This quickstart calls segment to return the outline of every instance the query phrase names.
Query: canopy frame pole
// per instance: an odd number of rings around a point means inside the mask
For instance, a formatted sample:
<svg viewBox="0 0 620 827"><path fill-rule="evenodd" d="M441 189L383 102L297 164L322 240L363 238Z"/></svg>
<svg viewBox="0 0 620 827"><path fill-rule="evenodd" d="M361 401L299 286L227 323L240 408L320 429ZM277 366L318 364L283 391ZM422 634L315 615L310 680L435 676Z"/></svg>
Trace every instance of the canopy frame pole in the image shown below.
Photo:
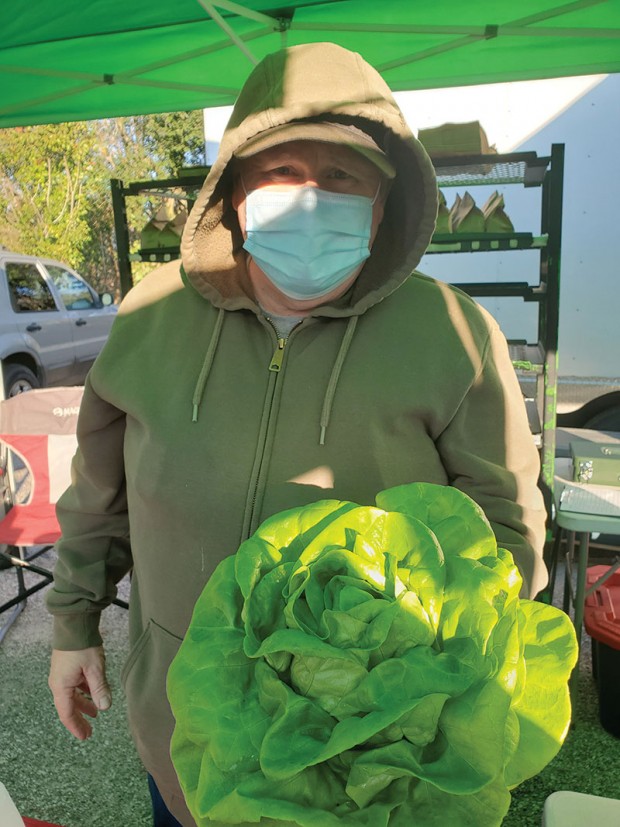
<svg viewBox="0 0 620 827"><path fill-rule="evenodd" d="M516 27L520 28L552 18L569 11L600 4L603 0L573 0L575 1L540 13L516 19L500 26L486 26L486 38L494 38L502 35L502 29ZM458 49L477 42L481 39L479 35L466 35L447 43L385 63L375 67L380 72L386 71L421 60L434 55ZM583 29L575 29L575 37L583 36Z"/></svg>
<svg viewBox="0 0 620 827"><path fill-rule="evenodd" d="M236 97L238 90L230 88L204 86L196 84L185 84L160 81L152 81L131 77L126 78L122 75L117 76L94 76L90 83L73 87L51 94L5 106L0 106L0 116L26 109L30 107L48 103L90 91L96 85L105 85L122 84L148 87L176 89L180 91L192 91L221 94L225 98ZM42 76L54 76L71 77L71 73L67 72L61 73L49 73L44 70L33 69L28 72L21 70L22 72ZM76 73L76 79L82 78L84 74ZM5 68L0 66L0 74Z"/></svg>
<svg viewBox="0 0 620 827"><path fill-rule="evenodd" d="M129 84L153 86L164 88L228 95L237 95L239 90L229 87L225 87L196 83L195 84L167 81L158 81L136 78L136 75L172 64L172 60L141 67L127 72L119 73L115 75L99 75L67 70L51 70L46 68L24 67L14 67L0 64L0 75L4 72L31 75L41 77L56 77L71 80L84 80L89 82L85 87L76 87L76 92L90 88L94 85L102 85ZM52 94L31 100L31 102L43 102L54 100L57 95L65 92ZM188 52L184 55L175 57L175 61L188 58ZM203 54L206 50L196 50L191 56ZM2 112L10 110L6 108L0 108Z"/></svg>
<svg viewBox="0 0 620 827"><path fill-rule="evenodd" d="M290 27L292 18L282 16L277 18L263 13L255 11L230 0L208 0L212 5L233 13L241 17L247 18L268 26L271 29L284 35Z"/></svg>
<svg viewBox="0 0 620 827"><path fill-rule="evenodd" d="M620 38L620 29L549 27L540 27L534 28L512 24L504 25L470 26L428 26L388 24L356 24L314 22L312 23L295 23L295 31L327 31L353 33L443 35L457 35L468 38L489 39L493 36L528 37L545 37L615 39Z"/></svg>
<svg viewBox="0 0 620 827"><path fill-rule="evenodd" d="M69 89L37 98L24 101L6 106L0 107L0 115L8 114L29 108L35 106L68 97L88 91L92 89L93 83L88 83L90 84L73 87Z"/></svg>
<svg viewBox="0 0 620 827"><path fill-rule="evenodd" d="M271 28L278 30L280 26L280 20L260 12L252 10L230 0L211 0L213 6L229 11L239 16L247 18L268 26Z"/></svg>
<svg viewBox="0 0 620 827"><path fill-rule="evenodd" d="M250 51L225 20L216 9L213 3L208 0L198 0L198 2L220 28L227 34L230 39L237 47L250 61L253 65L257 65L259 61Z"/></svg>
<svg viewBox="0 0 620 827"><path fill-rule="evenodd" d="M135 76L171 66L177 63L195 58L212 54L230 47L230 40L226 37L214 44L171 56L165 59L140 66L117 75L118 82L132 83ZM270 26L269 30L263 29L245 33L238 37L244 41L265 37L273 30ZM223 87L212 87L200 84L195 87L203 89L207 92L217 92L221 89L222 94L230 94L234 100L239 93L239 89L230 90Z"/></svg>

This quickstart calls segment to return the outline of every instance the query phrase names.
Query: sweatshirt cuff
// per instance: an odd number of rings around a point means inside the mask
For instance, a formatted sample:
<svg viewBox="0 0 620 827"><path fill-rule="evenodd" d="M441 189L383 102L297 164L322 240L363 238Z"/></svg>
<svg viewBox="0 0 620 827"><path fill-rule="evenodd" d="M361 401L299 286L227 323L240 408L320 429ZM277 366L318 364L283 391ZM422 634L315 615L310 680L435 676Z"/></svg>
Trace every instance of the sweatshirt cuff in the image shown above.
<svg viewBox="0 0 620 827"><path fill-rule="evenodd" d="M87 613L63 614L54 615L52 643L54 649L63 650L79 650L102 645L102 638L99 632L100 612L89 612Z"/></svg>

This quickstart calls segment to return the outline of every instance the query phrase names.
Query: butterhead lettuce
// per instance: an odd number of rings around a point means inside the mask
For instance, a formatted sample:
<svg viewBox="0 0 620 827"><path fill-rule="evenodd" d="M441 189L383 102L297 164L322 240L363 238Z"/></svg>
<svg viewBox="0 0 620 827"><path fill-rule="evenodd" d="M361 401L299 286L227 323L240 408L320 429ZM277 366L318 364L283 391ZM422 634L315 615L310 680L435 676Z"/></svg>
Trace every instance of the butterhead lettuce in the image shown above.
<svg viewBox="0 0 620 827"><path fill-rule="evenodd" d="M499 825L510 806L510 789L540 771L559 750L571 720L567 681L577 657L577 644L570 618L554 607L518 598L521 579L509 552L499 548L481 508L455 488L420 483L392 488L378 495L376 508L331 499L284 512L268 519L238 551L219 565L196 604L190 627L168 674L168 694L176 721L171 755L196 825L232 824L295 825L302 827L458 827Z"/></svg>

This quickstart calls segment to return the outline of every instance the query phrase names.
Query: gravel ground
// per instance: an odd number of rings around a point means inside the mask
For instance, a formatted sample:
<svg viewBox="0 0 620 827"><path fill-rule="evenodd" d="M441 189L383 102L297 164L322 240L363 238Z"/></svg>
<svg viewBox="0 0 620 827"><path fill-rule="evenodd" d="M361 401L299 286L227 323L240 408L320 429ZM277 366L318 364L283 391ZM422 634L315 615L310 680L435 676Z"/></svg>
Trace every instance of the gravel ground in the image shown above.
<svg viewBox="0 0 620 827"><path fill-rule="evenodd" d="M151 824L146 778L127 731L124 701L118 680L127 649L127 611L113 605L103 613L102 629L108 662L108 674L114 698L112 708L98 717L93 737L84 743L74 740L58 722L46 681L50 651L51 619L44 608L44 590L33 595L0 646L0 777L22 814L68 827L146 827ZM596 688L592 678L589 639L586 634L583 645L576 722L558 756L540 774L513 791L513 801L503 827L538 827L545 798L556 790L569 790L619 799L620 740L605 732L599 724ZM0 571L0 603L13 596L16 585L15 571ZM53 565L54 551L48 551L36 561L47 569ZM121 583L120 597L128 597L129 581ZM1 628L7 615L0 615ZM553 601L560 605L558 592Z"/></svg>
<svg viewBox="0 0 620 827"><path fill-rule="evenodd" d="M0 646L0 776L21 814L68 827L148 827L152 822L146 775L137 756L126 725L126 708L120 685L120 673L128 647L127 610L112 605L103 613L101 630L106 651L108 676L113 696L112 709L100 714L94 725L94 734L87 742L80 742L70 736L57 719L47 682L52 622L44 604L45 588L30 597ZM15 570L0 570L0 604L16 595L17 582ZM15 469L18 502L29 497L29 478L22 466ZM51 549L33 561L44 568L53 569L56 554ZM119 597L129 599L129 581L127 577L119 586ZM26 586L40 582L39 575L26 574ZM3 626L10 611L0 616L0 630Z"/></svg>
<svg viewBox="0 0 620 827"><path fill-rule="evenodd" d="M127 646L127 611L113 605L103 613L102 630L107 657L107 669L113 695L112 709L100 715L94 725L94 734L87 742L79 742L66 732L57 719L47 681L50 649L51 619L44 607L44 590L31 597L0 647L0 779L6 786L21 814L58 823L64 827L146 827L151 824L149 799L145 773L137 757L126 726L125 705L119 678ZM0 601L8 598L7 590L15 588L15 572L0 571ZM53 552L49 552L36 561L46 568L53 563ZM125 597L129 584L123 583L121 587Z"/></svg>

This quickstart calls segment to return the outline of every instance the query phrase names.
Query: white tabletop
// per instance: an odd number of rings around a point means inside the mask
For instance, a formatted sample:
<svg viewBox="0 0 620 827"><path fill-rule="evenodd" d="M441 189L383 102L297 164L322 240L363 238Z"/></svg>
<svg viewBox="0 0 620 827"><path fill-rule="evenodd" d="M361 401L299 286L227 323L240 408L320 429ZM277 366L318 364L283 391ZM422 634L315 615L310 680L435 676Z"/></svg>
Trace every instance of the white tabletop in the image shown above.
<svg viewBox="0 0 620 827"><path fill-rule="evenodd" d="M568 486L575 485L572 479L572 464L569 457L556 457L554 483L554 500L556 521L559 526L570 531L591 533L596 532L614 535L620 535L620 516L606 516L574 512L559 507L563 490Z"/></svg>
<svg viewBox="0 0 620 827"><path fill-rule="evenodd" d="M556 430L556 458L570 457L570 444L571 440L587 440L598 443L612 443L620 444L620 432L612 431L603 431L579 428L572 428L558 427Z"/></svg>

